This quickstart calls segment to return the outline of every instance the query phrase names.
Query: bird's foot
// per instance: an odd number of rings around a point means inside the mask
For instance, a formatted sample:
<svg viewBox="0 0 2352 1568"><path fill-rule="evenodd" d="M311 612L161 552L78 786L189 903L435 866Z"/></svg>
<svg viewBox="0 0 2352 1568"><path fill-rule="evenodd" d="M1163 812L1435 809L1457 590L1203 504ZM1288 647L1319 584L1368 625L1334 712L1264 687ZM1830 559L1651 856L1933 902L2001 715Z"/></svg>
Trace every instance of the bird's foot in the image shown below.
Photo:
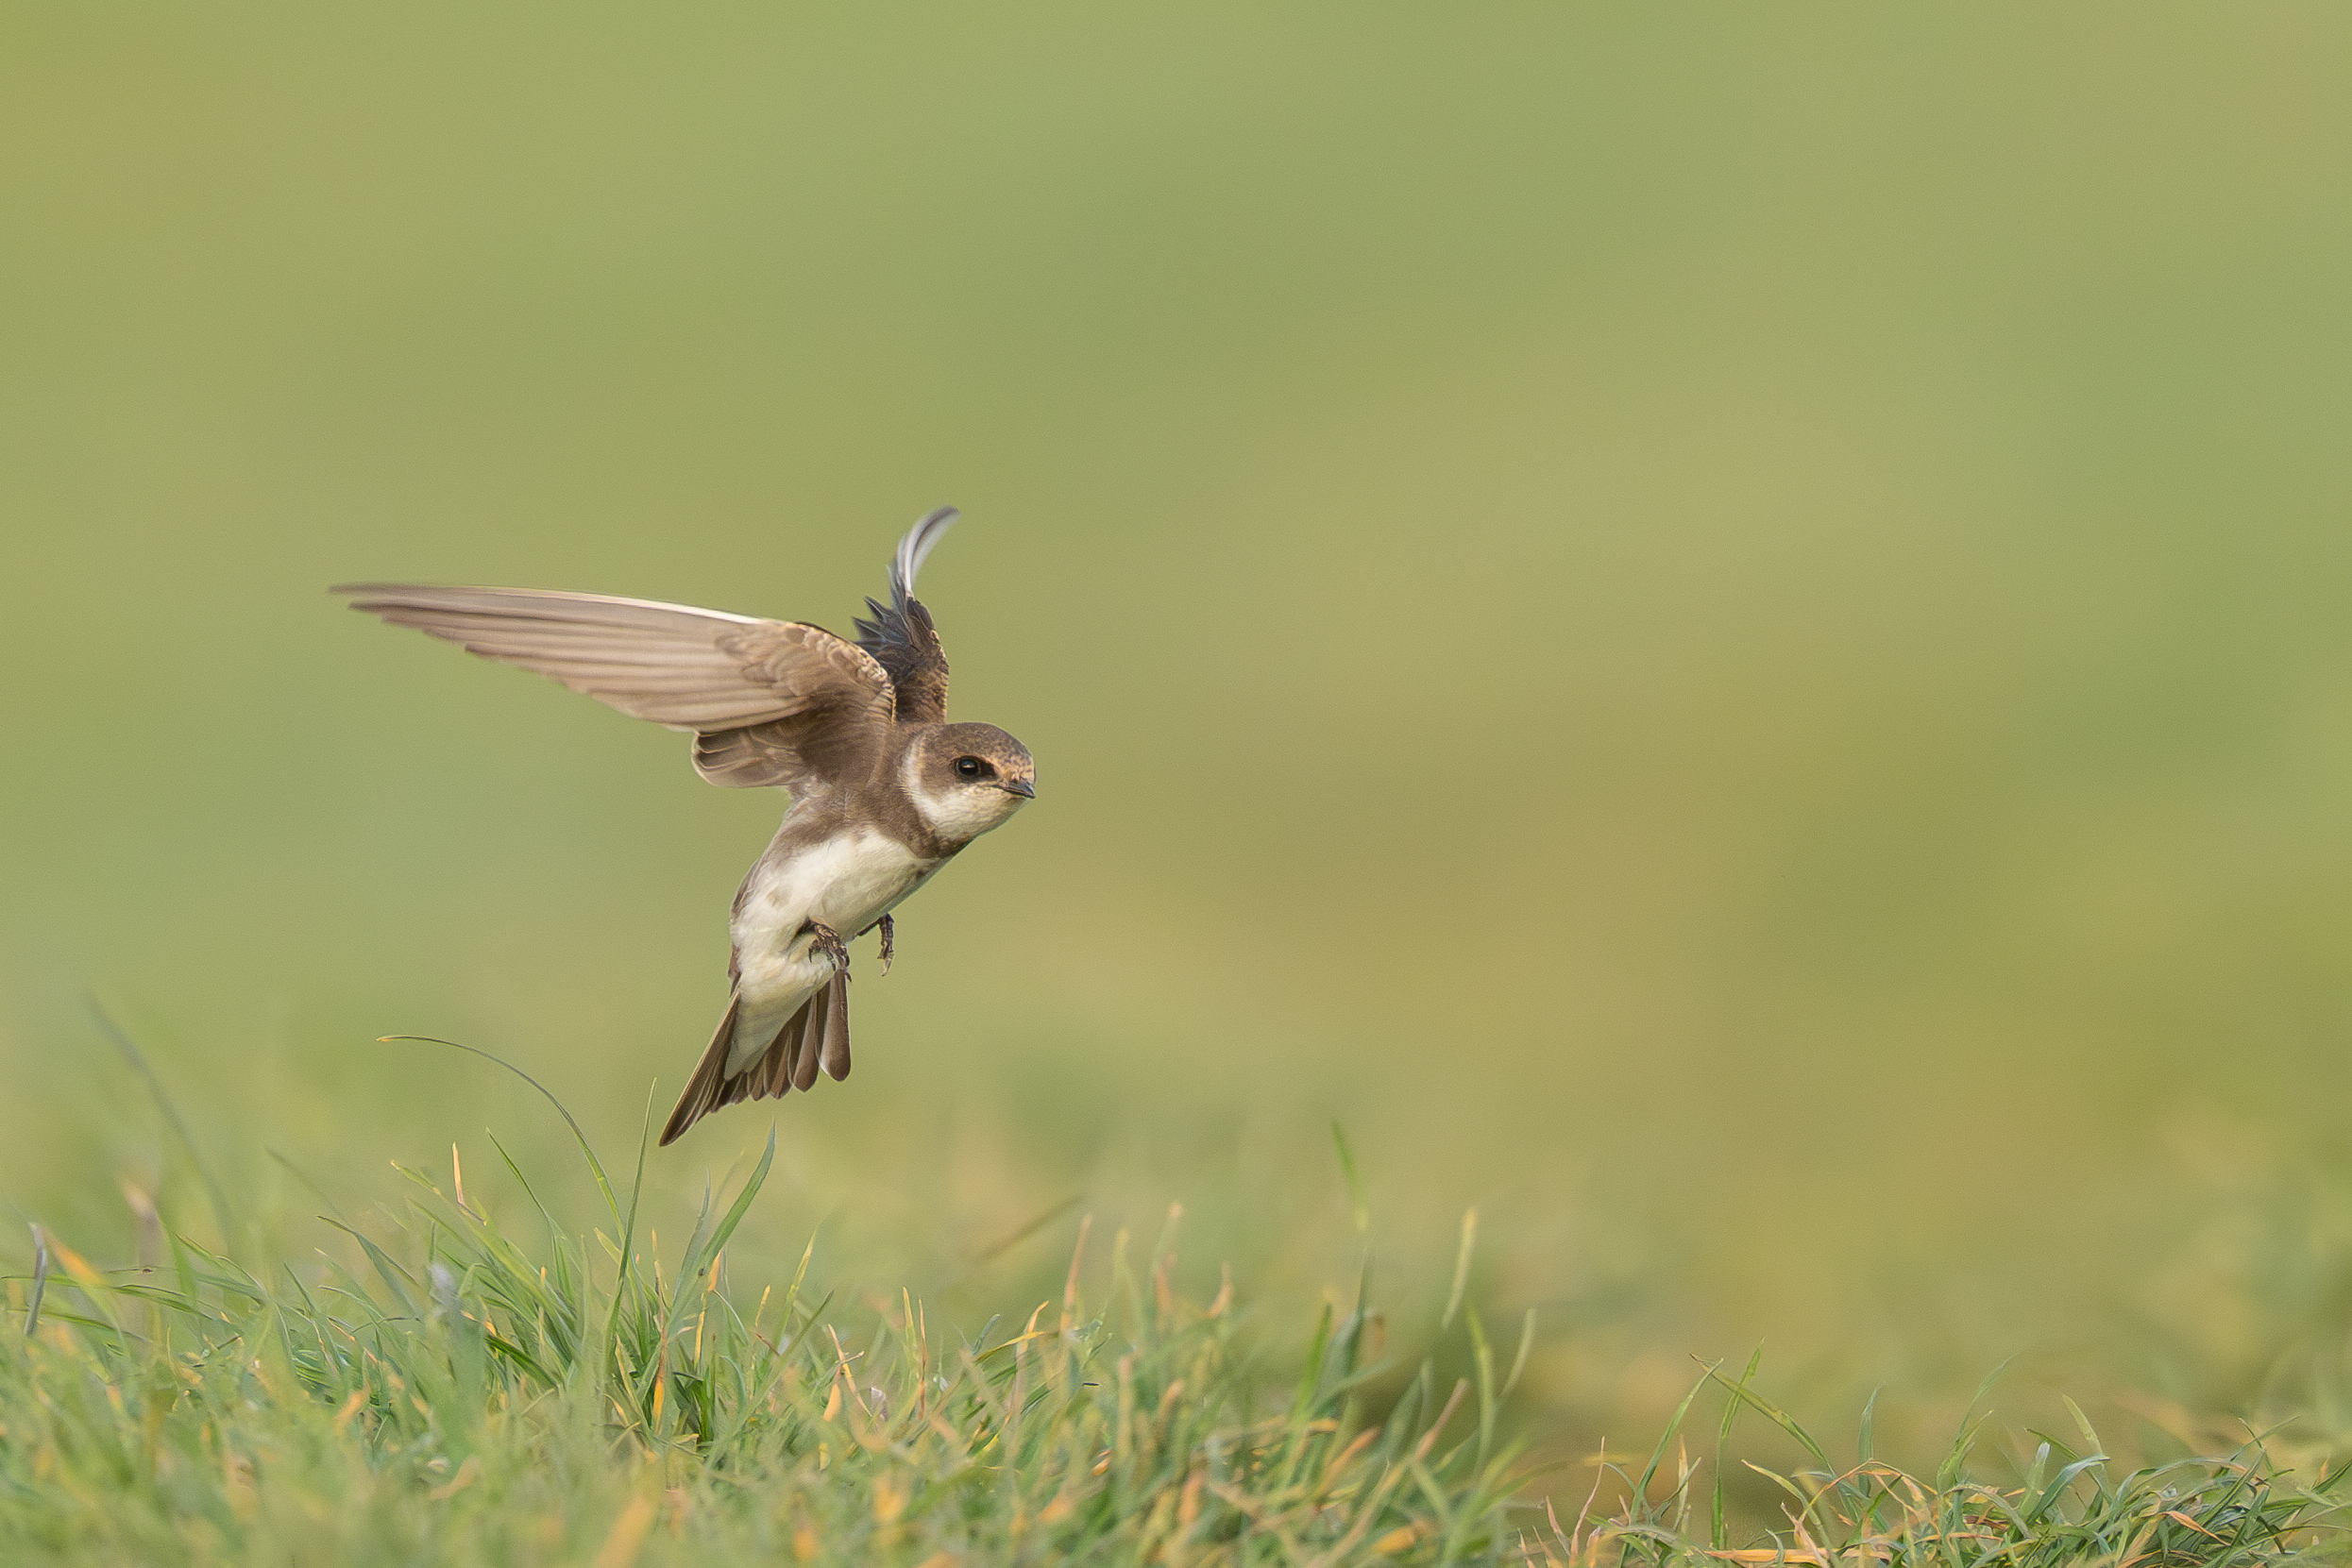
<svg viewBox="0 0 2352 1568"><path fill-rule="evenodd" d="M879 958L883 974L887 975L892 963L894 947L894 925L891 916L883 915L876 923L880 935Z"/></svg>
<svg viewBox="0 0 2352 1568"><path fill-rule="evenodd" d="M823 954L831 959L838 972L846 973L850 967L850 956L847 949L838 933L823 923L812 920L807 923L804 929L811 937L811 953Z"/></svg>

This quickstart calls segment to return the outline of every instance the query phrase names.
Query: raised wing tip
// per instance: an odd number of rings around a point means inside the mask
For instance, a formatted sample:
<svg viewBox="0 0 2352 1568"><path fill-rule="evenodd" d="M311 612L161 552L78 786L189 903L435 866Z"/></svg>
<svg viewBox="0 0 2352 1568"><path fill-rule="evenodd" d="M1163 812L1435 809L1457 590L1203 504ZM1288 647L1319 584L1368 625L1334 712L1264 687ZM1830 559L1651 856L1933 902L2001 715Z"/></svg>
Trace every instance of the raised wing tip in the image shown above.
<svg viewBox="0 0 2352 1568"><path fill-rule="evenodd" d="M961 517L959 510L952 506L943 506L929 512L915 524L902 539L893 563L893 591L900 599L911 596L919 570L946 531Z"/></svg>
<svg viewBox="0 0 2352 1568"><path fill-rule="evenodd" d="M685 617L745 626L778 625L755 616L663 601L557 590L471 585L403 583L335 584L329 593L351 597L353 608L374 612L388 608L450 611L532 619L618 621L647 625L646 613L657 617Z"/></svg>
<svg viewBox="0 0 2352 1568"><path fill-rule="evenodd" d="M347 608L373 613L406 602L417 592L418 585L394 583L364 582L335 584L326 590L330 595L346 599Z"/></svg>
<svg viewBox="0 0 2352 1568"><path fill-rule="evenodd" d="M456 593L498 592L502 593L533 593L533 590L482 589L469 586L406 582L360 582L331 585L326 591L331 595L367 600L394 599L422 595L447 595Z"/></svg>

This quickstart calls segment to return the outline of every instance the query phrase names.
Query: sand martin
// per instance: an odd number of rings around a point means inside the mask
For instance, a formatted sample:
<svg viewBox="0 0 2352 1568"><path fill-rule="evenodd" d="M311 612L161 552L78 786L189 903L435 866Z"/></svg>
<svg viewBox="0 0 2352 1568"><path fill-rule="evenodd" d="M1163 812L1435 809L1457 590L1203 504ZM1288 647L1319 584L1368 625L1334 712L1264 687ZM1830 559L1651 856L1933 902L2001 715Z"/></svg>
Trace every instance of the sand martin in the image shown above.
<svg viewBox="0 0 2352 1568"><path fill-rule="evenodd" d="M779 831L741 885L732 910L731 997L716 1032L661 1136L665 1146L715 1108L811 1087L821 1068L838 1081L850 1072L846 939L877 928L886 969L892 946L891 912L974 838L1002 824L1034 797L1034 761L1018 739L990 724L947 722L948 666L929 612L912 594L919 567L959 514L944 507L922 517L900 542L890 568L888 603L869 599L854 643L816 626L646 600L543 590L388 584L342 585L355 608L546 676L627 714L694 733L693 766L708 783L724 787L781 786L792 797Z"/></svg>

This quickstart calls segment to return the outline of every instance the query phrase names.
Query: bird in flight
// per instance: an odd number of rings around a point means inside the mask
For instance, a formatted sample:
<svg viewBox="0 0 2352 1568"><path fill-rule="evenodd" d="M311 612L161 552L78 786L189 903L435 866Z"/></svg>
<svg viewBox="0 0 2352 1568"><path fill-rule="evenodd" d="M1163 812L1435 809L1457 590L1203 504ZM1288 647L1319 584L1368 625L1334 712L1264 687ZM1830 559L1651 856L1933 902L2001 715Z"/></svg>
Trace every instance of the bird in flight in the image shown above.
<svg viewBox="0 0 2352 1568"><path fill-rule="evenodd" d="M889 602L869 599L854 643L819 627L653 601L543 590L388 584L341 585L353 608L464 646L469 652L545 675L627 714L695 734L693 765L707 782L722 787L782 786L792 798L777 835L745 878L732 908L729 1003L659 1140L667 1146L704 1115L728 1104L811 1087L821 1068L838 1081L850 1072L846 940L878 928L886 970L892 947L891 912L973 839L1005 822L1034 797L1034 761L1019 740L990 724L947 722L948 666L928 609L912 595L918 569L959 514L944 507L923 516L899 543L889 572Z"/></svg>

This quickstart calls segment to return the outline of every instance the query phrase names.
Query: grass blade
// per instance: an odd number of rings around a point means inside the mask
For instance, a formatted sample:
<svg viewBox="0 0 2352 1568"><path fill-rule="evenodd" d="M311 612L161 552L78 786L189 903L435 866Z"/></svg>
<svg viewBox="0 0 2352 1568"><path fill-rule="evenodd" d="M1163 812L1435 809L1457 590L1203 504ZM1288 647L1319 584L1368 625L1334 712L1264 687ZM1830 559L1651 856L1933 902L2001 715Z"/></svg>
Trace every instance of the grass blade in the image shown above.
<svg viewBox="0 0 2352 1568"><path fill-rule="evenodd" d="M45 1236L41 1226L37 1223L30 1226L34 1249L34 1272L32 1275L23 1338L31 1340L38 1332L51 1260Z"/></svg>

